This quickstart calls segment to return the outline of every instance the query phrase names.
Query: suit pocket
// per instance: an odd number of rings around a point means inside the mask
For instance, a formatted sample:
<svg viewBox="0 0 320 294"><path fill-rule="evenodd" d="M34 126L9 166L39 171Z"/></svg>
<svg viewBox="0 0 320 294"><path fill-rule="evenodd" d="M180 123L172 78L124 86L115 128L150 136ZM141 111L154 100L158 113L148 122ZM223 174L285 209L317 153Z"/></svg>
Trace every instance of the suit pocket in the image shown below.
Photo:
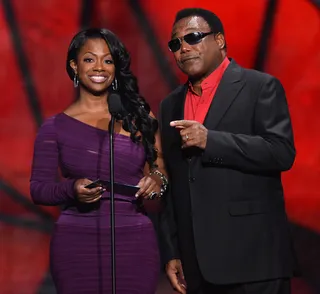
<svg viewBox="0 0 320 294"><path fill-rule="evenodd" d="M253 201L241 201L237 202L233 202L229 203L228 209L231 216L251 215L267 213L268 211L268 206L267 204L263 202Z"/></svg>

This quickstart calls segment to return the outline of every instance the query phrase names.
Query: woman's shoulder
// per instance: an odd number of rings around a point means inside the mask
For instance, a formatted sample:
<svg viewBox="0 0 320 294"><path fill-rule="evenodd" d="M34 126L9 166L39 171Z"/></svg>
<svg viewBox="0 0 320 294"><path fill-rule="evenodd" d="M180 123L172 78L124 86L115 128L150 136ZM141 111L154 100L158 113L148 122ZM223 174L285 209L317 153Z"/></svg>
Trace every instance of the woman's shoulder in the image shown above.
<svg viewBox="0 0 320 294"><path fill-rule="evenodd" d="M53 115L45 119L40 127L38 131L38 133L56 133L57 129L57 127L59 120L61 120L63 113L60 113Z"/></svg>
<svg viewBox="0 0 320 294"><path fill-rule="evenodd" d="M58 113L51 116L45 119L42 124L41 127L45 127L46 128L51 127L55 127L57 122L59 122L63 117L64 113L62 112L60 113Z"/></svg>

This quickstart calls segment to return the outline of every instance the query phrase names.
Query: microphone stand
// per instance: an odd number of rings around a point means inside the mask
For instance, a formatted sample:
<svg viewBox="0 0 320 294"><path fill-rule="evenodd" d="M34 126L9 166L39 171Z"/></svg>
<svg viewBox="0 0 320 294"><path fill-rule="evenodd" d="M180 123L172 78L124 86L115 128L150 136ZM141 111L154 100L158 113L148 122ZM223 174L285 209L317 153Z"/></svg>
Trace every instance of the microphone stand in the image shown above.
<svg viewBox="0 0 320 294"><path fill-rule="evenodd" d="M110 213L111 235L111 255L112 259L111 261L112 281L112 294L116 294L116 262L115 239L115 214L114 191L114 146L113 142L114 136L114 131L115 117L116 116L112 115L111 120L109 124L110 146L110 158L109 162L110 166Z"/></svg>

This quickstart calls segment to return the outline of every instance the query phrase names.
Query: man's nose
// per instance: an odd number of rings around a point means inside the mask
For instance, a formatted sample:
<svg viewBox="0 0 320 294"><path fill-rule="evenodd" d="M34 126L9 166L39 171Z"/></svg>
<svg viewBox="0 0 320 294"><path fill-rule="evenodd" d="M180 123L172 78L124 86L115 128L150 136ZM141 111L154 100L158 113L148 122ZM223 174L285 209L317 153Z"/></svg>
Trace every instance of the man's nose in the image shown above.
<svg viewBox="0 0 320 294"><path fill-rule="evenodd" d="M181 47L180 50L182 53L190 51L191 48L189 44L183 39L181 43Z"/></svg>

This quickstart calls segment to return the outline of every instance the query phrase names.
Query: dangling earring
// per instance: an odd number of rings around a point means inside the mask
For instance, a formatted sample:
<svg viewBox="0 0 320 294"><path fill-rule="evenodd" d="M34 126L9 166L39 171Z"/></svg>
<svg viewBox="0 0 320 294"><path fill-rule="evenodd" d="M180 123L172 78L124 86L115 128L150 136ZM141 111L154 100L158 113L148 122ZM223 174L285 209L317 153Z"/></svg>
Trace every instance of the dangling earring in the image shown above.
<svg viewBox="0 0 320 294"><path fill-rule="evenodd" d="M79 84L79 82L77 74L74 74L74 76L73 83L75 88L77 88Z"/></svg>
<svg viewBox="0 0 320 294"><path fill-rule="evenodd" d="M118 88L118 83L116 77L112 83L112 88L115 92Z"/></svg>

